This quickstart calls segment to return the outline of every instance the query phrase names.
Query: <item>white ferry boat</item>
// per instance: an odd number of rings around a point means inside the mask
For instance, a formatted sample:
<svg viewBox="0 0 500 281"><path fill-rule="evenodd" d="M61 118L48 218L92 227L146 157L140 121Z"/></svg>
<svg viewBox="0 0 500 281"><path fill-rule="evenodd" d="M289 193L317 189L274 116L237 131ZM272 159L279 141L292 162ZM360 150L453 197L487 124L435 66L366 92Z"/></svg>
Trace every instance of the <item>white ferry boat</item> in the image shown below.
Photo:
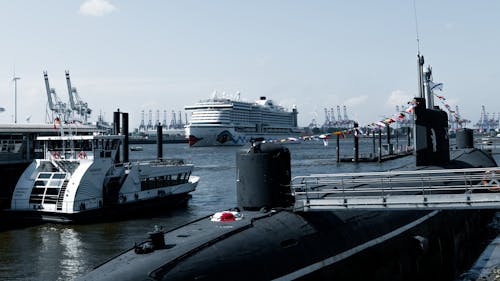
<svg viewBox="0 0 500 281"><path fill-rule="evenodd" d="M139 211L152 207L169 207L186 201L190 193L196 189L199 177L190 175L194 166L177 159L162 159L146 161L130 162L120 160L120 148L128 149L123 143L124 135L79 135L75 136L50 136L38 137L37 140L43 142L44 159L36 159L25 170L18 181L13 194L10 211L23 217L37 220L62 222L81 221L93 218Z"/></svg>
<svg viewBox="0 0 500 281"><path fill-rule="evenodd" d="M194 105L185 107L185 110L192 111L191 119L189 123L186 127L186 135L190 146L214 146L243 145L249 143L252 138L260 138L271 141L293 137L298 137L300 133L297 124L297 110L295 106L289 111L263 96L255 102L246 102L238 99L220 98L215 95L212 98L198 102Z"/></svg>

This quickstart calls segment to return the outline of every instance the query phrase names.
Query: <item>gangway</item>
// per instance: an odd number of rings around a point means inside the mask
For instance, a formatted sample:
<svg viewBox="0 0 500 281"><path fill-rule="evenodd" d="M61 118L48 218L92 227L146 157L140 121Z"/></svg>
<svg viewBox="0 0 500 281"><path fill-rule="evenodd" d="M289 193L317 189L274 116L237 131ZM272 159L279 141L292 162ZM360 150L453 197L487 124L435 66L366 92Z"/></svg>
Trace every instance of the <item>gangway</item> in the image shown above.
<svg viewBox="0 0 500 281"><path fill-rule="evenodd" d="M301 211L366 210L404 210L419 209L423 210L446 209L500 209L500 167L449 169L376 172L358 173L316 174L292 178L291 186L292 194L295 198L294 211Z"/></svg>

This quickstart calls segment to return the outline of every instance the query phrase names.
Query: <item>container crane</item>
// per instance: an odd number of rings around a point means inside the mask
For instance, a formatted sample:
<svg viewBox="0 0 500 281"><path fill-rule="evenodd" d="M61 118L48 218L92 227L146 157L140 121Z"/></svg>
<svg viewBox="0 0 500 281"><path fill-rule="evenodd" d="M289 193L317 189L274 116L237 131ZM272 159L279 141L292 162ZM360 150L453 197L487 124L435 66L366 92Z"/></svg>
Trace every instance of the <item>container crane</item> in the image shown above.
<svg viewBox="0 0 500 281"><path fill-rule="evenodd" d="M52 111L52 116L50 116L50 122L53 122L58 118L63 121L67 121L69 117L71 110L67 108L67 105L61 101L57 95L55 90L54 88L50 88L47 71L43 71L46 89L49 107L50 111Z"/></svg>
<svg viewBox="0 0 500 281"><path fill-rule="evenodd" d="M176 127L177 122L176 119L176 115L174 110L172 110L171 115L172 116L169 128L171 129L175 129Z"/></svg>
<svg viewBox="0 0 500 281"><path fill-rule="evenodd" d="M75 87L72 87L70 79L69 71L67 69L65 72L70 103L70 107L73 112L82 117L82 122L87 123L88 118L90 115L92 111L88 106L89 105L81 100Z"/></svg>
<svg viewBox="0 0 500 281"><path fill-rule="evenodd" d="M145 120L144 122L145 117L145 113L143 109L141 112L141 122L139 126L139 131L146 131Z"/></svg>
<svg viewBox="0 0 500 281"><path fill-rule="evenodd" d="M340 109L340 107L341 106L337 105L337 109L338 121L341 122L343 120L342 117Z"/></svg>

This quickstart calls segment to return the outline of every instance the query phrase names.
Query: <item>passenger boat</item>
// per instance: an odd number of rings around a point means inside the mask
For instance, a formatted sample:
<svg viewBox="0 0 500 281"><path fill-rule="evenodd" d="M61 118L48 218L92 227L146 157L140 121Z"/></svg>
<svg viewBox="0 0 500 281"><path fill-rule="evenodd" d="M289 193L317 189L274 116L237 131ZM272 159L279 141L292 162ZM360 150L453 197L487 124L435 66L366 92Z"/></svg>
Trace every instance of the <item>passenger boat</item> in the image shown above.
<svg viewBox="0 0 500 281"><path fill-rule="evenodd" d="M249 143L251 139L260 138L269 141L285 139L292 137L298 137L300 133L297 123L297 110L294 105L291 111L287 110L283 107L275 104L272 100L268 99L264 96L255 102L249 102L243 101L238 98L221 98L214 95L212 98L198 102L194 105L185 107L185 110L192 111L191 119L189 123L186 127L186 135L190 146L227 146L244 145Z"/></svg>
<svg viewBox="0 0 500 281"><path fill-rule="evenodd" d="M132 151L143 151L143 147L141 146L131 146L130 149Z"/></svg>
<svg viewBox="0 0 500 281"><path fill-rule="evenodd" d="M43 143L43 158L34 160L25 170L18 181L14 191L10 210L24 218L46 221L67 222L82 221L98 217L128 213L126 212L148 209L152 207L170 207L186 201L190 192L195 190L199 177L192 176L193 165L178 159L162 159L132 162L128 162L128 159L120 160L120 147L126 148L123 135L80 135L76 136L48 136L38 137L37 140Z"/></svg>
<svg viewBox="0 0 500 281"><path fill-rule="evenodd" d="M0 177L2 181L0 188L0 211L9 208L15 186L19 178L23 172L35 159L43 157L41 148L36 140L37 136L55 136L63 134L82 135L91 135L95 133L104 133L105 130L93 125L79 124L59 124L55 129L53 124L0 124Z"/></svg>

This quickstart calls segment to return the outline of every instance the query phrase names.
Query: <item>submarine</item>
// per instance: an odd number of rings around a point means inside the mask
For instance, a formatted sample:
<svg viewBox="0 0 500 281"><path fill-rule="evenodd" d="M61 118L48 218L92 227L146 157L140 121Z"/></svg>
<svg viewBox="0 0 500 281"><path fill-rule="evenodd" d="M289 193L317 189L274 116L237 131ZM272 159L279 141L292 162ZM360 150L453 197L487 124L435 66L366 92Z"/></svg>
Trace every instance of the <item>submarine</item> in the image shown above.
<svg viewBox="0 0 500 281"><path fill-rule="evenodd" d="M206 216L170 230L156 229L148 234L148 239L104 262L76 280L364 280L453 280L473 262L480 252L481 243L488 234L487 225L491 220L495 211L486 209L458 209L356 210L352 209L315 211L311 212L294 208L297 199L291 188L291 155L286 147L272 143L255 143L247 150L236 154L237 169L236 173L237 207ZM456 148L450 150L447 113L432 104L432 91L424 97L425 90L420 90L420 96L416 98L414 133L415 151L415 163L400 168L405 171L426 170L452 170L468 168L496 167L498 163L487 153L473 147L473 130L465 129L458 132ZM423 60L419 58L419 78L426 78L419 86L428 90L429 73L424 76L422 69ZM360 184L365 188L378 187L376 182Z"/></svg>

